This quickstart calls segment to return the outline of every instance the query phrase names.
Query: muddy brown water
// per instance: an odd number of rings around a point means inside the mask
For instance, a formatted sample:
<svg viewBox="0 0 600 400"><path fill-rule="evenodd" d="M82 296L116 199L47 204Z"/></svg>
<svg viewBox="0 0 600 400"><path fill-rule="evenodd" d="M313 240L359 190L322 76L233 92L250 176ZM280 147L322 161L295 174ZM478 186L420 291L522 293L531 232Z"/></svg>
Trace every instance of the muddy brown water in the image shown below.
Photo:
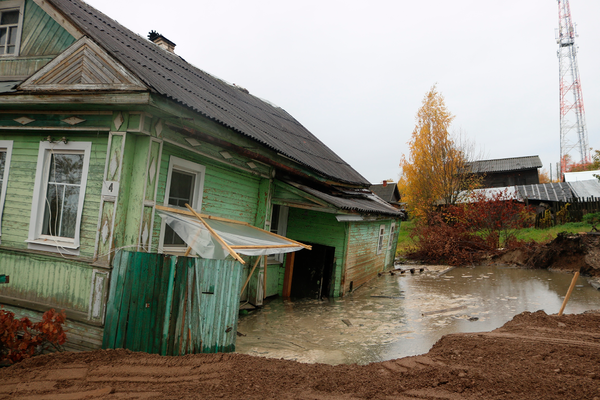
<svg viewBox="0 0 600 400"><path fill-rule="evenodd" d="M280 358L308 363L345 364L364 364L426 353L437 340L449 333L490 331L499 327L521 312L543 310L548 314L558 313L573 275L545 270L532 270L498 267L457 268L440 275L447 267L430 265L423 273L386 274L373 280L342 299L319 300L285 300L278 298L267 300L265 306L240 317L238 331L246 336L237 337L236 352L273 358ZM574 314L600 308L600 292L591 287L585 278L580 277L564 312Z"/></svg>

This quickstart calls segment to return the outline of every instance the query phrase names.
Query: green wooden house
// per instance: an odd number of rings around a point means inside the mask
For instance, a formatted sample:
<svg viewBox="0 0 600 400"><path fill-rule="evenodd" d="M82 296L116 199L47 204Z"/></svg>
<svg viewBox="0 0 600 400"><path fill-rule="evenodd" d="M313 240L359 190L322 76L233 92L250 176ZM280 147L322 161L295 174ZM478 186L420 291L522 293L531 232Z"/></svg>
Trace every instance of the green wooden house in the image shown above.
<svg viewBox="0 0 600 400"><path fill-rule="evenodd" d="M77 0L0 0L0 274L10 275L10 283L0 285L0 303L31 314L52 307L66 310L70 321L79 323L82 349L96 346L89 338L102 329L114 254L121 249L140 252L183 254L187 246L159 216L154 205L180 207L187 203L204 214L242 221L311 245L313 249L268 259L266 288L262 289L260 276L252 281L246 295L258 303L265 296L343 296L393 264L400 213L369 190L369 182L281 108L264 101L193 66L174 53L174 44L155 32L150 42L87 4Z"/></svg>

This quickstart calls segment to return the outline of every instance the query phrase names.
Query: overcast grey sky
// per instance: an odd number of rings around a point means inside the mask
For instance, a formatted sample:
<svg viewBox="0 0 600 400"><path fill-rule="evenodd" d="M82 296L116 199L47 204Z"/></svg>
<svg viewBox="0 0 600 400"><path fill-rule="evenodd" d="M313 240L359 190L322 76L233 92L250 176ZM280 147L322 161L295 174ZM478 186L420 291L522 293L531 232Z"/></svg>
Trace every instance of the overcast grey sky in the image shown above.
<svg viewBox="0 0 600 400"><path fill-rule="evenodd" d="M409 152L407 145L415 124L415 116L427 91L435 84L444 96L448 108L456 117L452 127L480 146L488 159L540 155L545 169L559 161L559 106L557 46L555 36L558 20L557 0L367 0L306 0L298 1L270 0L166 1L150 0L86 0L90 4L144 37L153 29L177 44L176 53L199 68L229 82L245 87L253 94L282 107L372 183L399 178L399 155ZM570 0L571 11L579 36L576 40L590 147L600 150L600 0Z"/></svg>

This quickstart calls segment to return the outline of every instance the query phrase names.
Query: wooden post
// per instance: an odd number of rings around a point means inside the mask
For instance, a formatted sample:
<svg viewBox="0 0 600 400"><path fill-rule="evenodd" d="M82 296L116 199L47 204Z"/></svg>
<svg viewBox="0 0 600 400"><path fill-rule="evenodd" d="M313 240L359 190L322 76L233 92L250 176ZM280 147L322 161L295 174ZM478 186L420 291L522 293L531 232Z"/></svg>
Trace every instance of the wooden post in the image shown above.
<svg viewBox="0 0 600 400"><path fill-rule="evenodd" d="M293 272L295 256L295 252L291 252L286 255L285 269L283 286L282 295L285 298L289 298L291 294L291 288Z"/></svg>
<svg viewBox="0 0 600 400"><path fill-rule="evenodd" d="M203 219L189 204L184 204L200 221L209 231L217 240L220 244L226 248L232 257L239 261L241 264L245 264L245 261L226 243L223 240Z"/></svg>
<svg viewBox="0 0 600 400"><path fill-rule="evenodd" d="M263 298L264 300L267 296L267 257L265 254L264 259L264 267L263 286Z"/></svg>
<svg viewBox="0 0 600 400"><path fill-rule="evenodd" d="M558 316L562 316L563 312L572 292L575 286L575 285L580 273L578 270L574 275L571 283L569 288L562 305L558 314Z"/></svg>
<svg viewBox="0 0 600 400"><path fill-rule="evenodd" d="M261 259L261 257L259 256L256 261L244 284L242 288L240 294L240 298L248 284L251 277L259 263Z"/></svg>

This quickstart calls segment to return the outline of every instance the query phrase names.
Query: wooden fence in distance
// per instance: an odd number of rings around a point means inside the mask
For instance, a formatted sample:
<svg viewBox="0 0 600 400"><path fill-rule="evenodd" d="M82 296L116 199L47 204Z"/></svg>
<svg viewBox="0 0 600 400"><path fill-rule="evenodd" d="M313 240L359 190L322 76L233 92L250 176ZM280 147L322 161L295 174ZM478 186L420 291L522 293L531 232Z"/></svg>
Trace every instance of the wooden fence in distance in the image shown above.
<svg viewBox="0 0 600 400"><path fill-rule="evenodd" d="M560 225L569 222L581 222L584 215L591 213L595 213L600 212L600 198L596 197L589 197L587 198L574 198L567 202L559 201L550 203L550 207L544 212L537 215L535 223L536 228L547 228L553 226Z"/></svg>

